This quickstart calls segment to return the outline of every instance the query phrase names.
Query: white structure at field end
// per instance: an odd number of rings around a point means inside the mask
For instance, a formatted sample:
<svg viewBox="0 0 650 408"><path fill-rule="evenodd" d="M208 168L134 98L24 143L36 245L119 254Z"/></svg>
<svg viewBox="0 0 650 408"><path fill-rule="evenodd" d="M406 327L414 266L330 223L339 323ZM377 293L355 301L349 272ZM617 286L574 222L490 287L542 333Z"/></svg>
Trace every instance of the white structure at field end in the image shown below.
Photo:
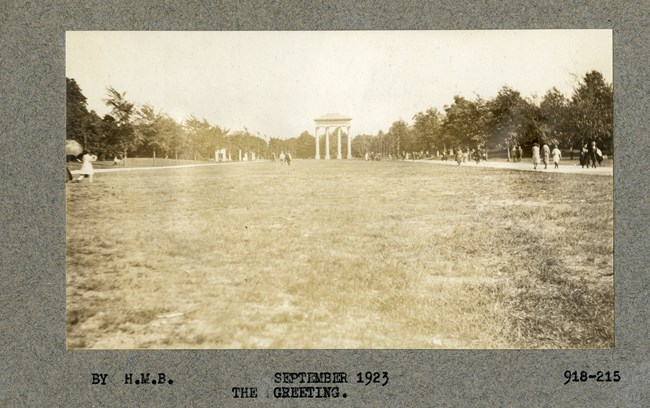
<svg viewBox="0 0 650 408"><path fill-rule="evenodd" d="M330 160L329 143L330 130L337 133L337 159L342 159L341 146L341 129L345 128L345 130L347 137L347 159L352 159L351 148L350 126L351 118L336 114L328 114L314 119L316 133L315 131L316 146L315 159L320 159L319 144L319 129L325 129L325 152L325 159Z"/></svg>

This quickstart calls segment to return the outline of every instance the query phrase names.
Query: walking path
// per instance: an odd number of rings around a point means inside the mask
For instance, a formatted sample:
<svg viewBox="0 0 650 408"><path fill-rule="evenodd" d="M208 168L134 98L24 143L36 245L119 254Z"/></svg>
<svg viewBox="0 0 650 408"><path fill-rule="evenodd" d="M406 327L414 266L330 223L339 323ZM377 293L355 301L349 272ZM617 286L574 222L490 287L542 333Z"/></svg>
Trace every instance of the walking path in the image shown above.
<svg viewBox="0 0 650 408"><path fill-rule="evenodd" d="M560 162L560 167L556 170L551 162L546 170L542 164L538 166L537 171L533 167L532 162L528 161L519 162L491 161L485 162L483 161L478 164L474 161L469 161L462 164L463 167L472 167L493 168L526 171L533 171L555 173L587 174L596 175L613 176L613 167L608 166L593 168L582 168L580 165L573 161ZM248 162L230 161L228 162L189 164L164 166L146 167L129 167L97 168L93 171L97 173L105 173L125 171L144 170L172 169L196 167L243 164ZM444 161L437 159L432 160L413 160L413 162L427 163L441 165L458 166L457 162L453 160ZM70 172L74 175L80 174L80 170L73 170Z"/></svg>
<svg viewBox="0 0 650 408"><path fill-rule="evenodd" d="M481 162L477 165L475 161L469 161L460 165L466 167L475 167L494 168L527 171L532 171L554 173L590 174L597 175L613 176L613 167L584 168L572 161L560 162L559 168L556 170L551 162L545 170L543 164L537 166L537 170L534 169L531 161L514 162L496 161ZM453 160L444 161L440 160L414 160L419 162L443 165L458 166L457 162Z"/></svg>
<svg viewBox="0 0 650 408"><path fill-rule="evenodd" d="M187 168L194 167L211 166L241 164L243 164L247 162L231 161L229 162L206 163L196 164L173 165L165 166L137 167L125 167L103 168L95 168L94 171L96 173L105 173L125 171L142 170L149 170L170 169ZM71 174L75 175L80 174L80 170L72 170Z"/></svg>

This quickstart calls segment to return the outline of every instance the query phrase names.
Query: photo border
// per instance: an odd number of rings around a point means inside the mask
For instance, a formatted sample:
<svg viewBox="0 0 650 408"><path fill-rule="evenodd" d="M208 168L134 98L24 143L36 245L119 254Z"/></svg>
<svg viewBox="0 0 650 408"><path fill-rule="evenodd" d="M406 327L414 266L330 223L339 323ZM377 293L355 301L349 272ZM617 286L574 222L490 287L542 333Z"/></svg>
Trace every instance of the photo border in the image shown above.
<svg viewBox="0 0 650 408"><path fill-rule="evenodd" d="M0 358L6 365L0 372L0 406L74 405L143 406L321 406L323 401L264 398L275 385L273 373L286 371L389 372L392 381L384 387L345 386L349 398L326 401L331 405L365 406L509 406L639 406L650 399L648 388L648 287L648 239L650 206L645 200L650 182L646 165L650 135L648 129L648 20L642 4L599 1L577 6L558 1L422 2L319 2L281 1L268 6L261 2L159 2L146 0L134 4L70 1L63 7L50 4L11 4L0 13L0 93L4 98L0 113L0 131L4 160L0 167L4 232L0 238L3 282ZM612 350L140 350L118 351L66 350L65 334L65 182L63 154L65 135L65 32L81 30L172 30L215 31L246 30L356 30L565 29L612 28L614 44L614 218L614 261L616 296L616 347ZM616 383L577 382L564 385L566 371L620 371L622 380ZM125 373L164 372L174 385L132 386L123 384ZM256 386L263 392L259 399L233 400L231 387ZM109 373L107 385L92 385L92 373Z"/></svg>

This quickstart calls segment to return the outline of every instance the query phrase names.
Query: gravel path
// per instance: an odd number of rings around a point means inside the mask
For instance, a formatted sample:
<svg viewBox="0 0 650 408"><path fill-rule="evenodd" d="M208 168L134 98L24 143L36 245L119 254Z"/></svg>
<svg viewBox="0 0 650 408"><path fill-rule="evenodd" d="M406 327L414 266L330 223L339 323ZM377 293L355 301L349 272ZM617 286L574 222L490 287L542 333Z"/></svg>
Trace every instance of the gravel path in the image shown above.
<svg viewBox="0 0 650 408"><path fill-rule="evenodd" d="M460 166L476 167L495 168L528 171L534 171L562 173L587 174L613 176L613 167L584 168L572 161L568 161L564 163L560 162L559 168L556 170L551 162L545 170L543 164L537 166L537 170L534 169L531 161L524 161L516 163L500 161L494 161L482 162L478 165L474 160L464 163ZM452 160L445 161L439 160L415 160L418 162L435 164L440 165L445 165L458 166L457 162Z"/></svg>

